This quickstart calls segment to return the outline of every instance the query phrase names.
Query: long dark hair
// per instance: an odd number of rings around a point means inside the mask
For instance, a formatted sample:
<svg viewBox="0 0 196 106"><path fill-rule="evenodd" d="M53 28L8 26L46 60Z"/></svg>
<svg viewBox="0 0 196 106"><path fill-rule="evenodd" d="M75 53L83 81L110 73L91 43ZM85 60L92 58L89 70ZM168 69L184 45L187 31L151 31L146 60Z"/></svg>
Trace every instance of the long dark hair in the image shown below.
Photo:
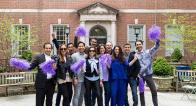
<svg viewBox="0 0 196 106"><path fill-rule="evenodd" d="M112 51L112 59L119 59L119 60L122 64L125 60L125 57L124 59L122 48L120 46L116 45L116 47L115 45ZM119 47L117 48L119 48L119 52L118 57L115 52L115 48Z"/></svg>
<svg viewBox="0 0 196 106"><path fill-rule="evenodd" d="M64 56L67 57L66 54L67 53L63 54L62 55L61 48L63 45L66 47L67 50L67 46L65 44L61 44L58 49L58 55L60 59L61 60L59 61L64 63L65 61Z"/></svg>
<svg viewBox="0 0 196 106"><path fill-rule="evenodd" d="M97 53L99 56L101 47L104 47L105 51L106 54L106 48L104 44L100 44L97 49Z"/></svg>

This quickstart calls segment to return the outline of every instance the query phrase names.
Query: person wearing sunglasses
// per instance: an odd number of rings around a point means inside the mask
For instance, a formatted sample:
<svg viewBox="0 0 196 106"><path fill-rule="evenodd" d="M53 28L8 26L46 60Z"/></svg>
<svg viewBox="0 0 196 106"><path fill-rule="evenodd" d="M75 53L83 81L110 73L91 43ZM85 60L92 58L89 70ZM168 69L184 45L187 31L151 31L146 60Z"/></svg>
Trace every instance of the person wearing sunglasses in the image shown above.
<svg viewBox="0 0 196 106"><path fill-rule="evenodd" d="M72 81L74 73L71 71L70 66L72 63L72 59L71 57L66 55L67 49L65 44L61 44L59 47L58 54L59 60L58 58L57 67L57 77L58 87L58 91L56 101L56 106L59 106L60 102L61 95L63 95L63 101L62 106L70 106L71 101L72 97L72 91L73 93L72 86Z"/></svg>
<svg viewBox="0 0 196 106"><path fill-rule="evenodd" d="M74 53L76 52L74 45L75 44L71 42L67 44L67 52L66 53L70 56ZM59 49L59 45L60 45L56 37L56 34L54 33L50 34L52 35L52 41L56 48L57 49Z"/></svg>
<svg viewBox="0 0 196 106"><path fill-rule="evenodd" d="M91 104L93 97L92 99L93 91L96 95L97 101L98 106L103 106L103 102L101 92L102 81L100 81L100 76L99 65L99 61L96 57L96 51L95 47L90 47L88 53L88 55L86 61L86 69L84 81L85 89L85 102L86 106L92 106L92 102Z"/></svg>

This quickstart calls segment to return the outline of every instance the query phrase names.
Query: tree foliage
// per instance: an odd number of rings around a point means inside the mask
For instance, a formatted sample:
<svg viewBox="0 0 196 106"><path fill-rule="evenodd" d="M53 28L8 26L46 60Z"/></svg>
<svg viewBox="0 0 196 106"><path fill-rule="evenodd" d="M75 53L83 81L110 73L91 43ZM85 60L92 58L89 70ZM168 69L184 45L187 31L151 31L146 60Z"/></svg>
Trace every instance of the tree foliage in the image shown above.
<svg viewBox="0 0 196 106"><path fill-rule="evenodd" d="M22 53L23 52L17 51L22 49L26 50L30 50L30 47L37 43L37 36L35 35L36 29L31 29L31 33L29 29L30 29L30 26L28 30L27 30L24 28L16 28L21 25L19 23L18 26L14 23L16 23L13 18L5 15L5 16L0 17L0 49L1 59L5 59L6 60L5 65L7 68L9 60L11 57L15 57L22 56ZM19 56L18 54L19 52L21 53ZM21 35L22 32L22 37ZM16 30L13 30L14 29Z"/></svg>
<svg viewBox="0 0 196 106"><path fill-rule="evenodd" d="M177 48L176 47L171 55L171 61L174 62L179 62L182 57L182 53L181 53L180 49Z"/></svg>
<svg viewBox="0 0 196 106"><path fill-rule="evenodd" d="M190 14L165 14L166 18L166 19L167 20L163 21L165 25L170 25L175 26L175 30L166 30L166 33L164 34L169 34L173 35L173 34L177 35L181 35L182 37L181 41L179 42L182 42L184 47L191 52L196 53L196 46L191 46L189 45L193 45L196 40L196 23L195 19L196 17L194 17ZM178 47L182 45L177 45L175 46L171 46L168 48L174 48L172 49L178 48L180 48ZM165 41L169 41L171 39L165 39Z"/></svg>

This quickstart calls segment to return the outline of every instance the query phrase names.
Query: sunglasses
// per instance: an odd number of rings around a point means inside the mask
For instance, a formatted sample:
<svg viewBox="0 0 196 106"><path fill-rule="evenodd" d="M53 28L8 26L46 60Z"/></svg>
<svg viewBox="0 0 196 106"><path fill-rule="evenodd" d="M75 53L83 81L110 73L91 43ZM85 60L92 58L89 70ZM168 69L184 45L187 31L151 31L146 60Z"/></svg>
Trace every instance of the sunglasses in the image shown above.
<svg viewBox="0 0 196 106"><path fill-rule="evenodd" d="M89 52L95 52L95 50L89 50Z"/></svg>
<svg viewBox="0 0 196 106"><path fill-rule="evenodd" d="M66 50L66 48L60 48L60 50Z"/></svg>

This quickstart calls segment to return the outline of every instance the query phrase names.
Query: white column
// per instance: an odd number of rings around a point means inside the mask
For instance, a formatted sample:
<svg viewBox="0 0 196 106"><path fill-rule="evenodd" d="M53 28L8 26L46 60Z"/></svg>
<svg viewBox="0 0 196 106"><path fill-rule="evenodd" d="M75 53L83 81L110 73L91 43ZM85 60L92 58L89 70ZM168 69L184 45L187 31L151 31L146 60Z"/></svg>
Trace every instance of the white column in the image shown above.
<svg viewBox="0 0 196 106"><path fill-rule="evenodd" d="M85 44L86 42L86 41L85 37L80 37L80 41L84 42ZM80 25L86 26L85 25L85 21L80 21Z"/></svg>
<svg viewBox="0 0 196 106"><path fill-rule="evenodd" d="M116 21L112 21L111 24L111 41L113 44L113 46L116 45L117 40L115 39L117 39L116 32L117 28L116 27Z"/></svg>

